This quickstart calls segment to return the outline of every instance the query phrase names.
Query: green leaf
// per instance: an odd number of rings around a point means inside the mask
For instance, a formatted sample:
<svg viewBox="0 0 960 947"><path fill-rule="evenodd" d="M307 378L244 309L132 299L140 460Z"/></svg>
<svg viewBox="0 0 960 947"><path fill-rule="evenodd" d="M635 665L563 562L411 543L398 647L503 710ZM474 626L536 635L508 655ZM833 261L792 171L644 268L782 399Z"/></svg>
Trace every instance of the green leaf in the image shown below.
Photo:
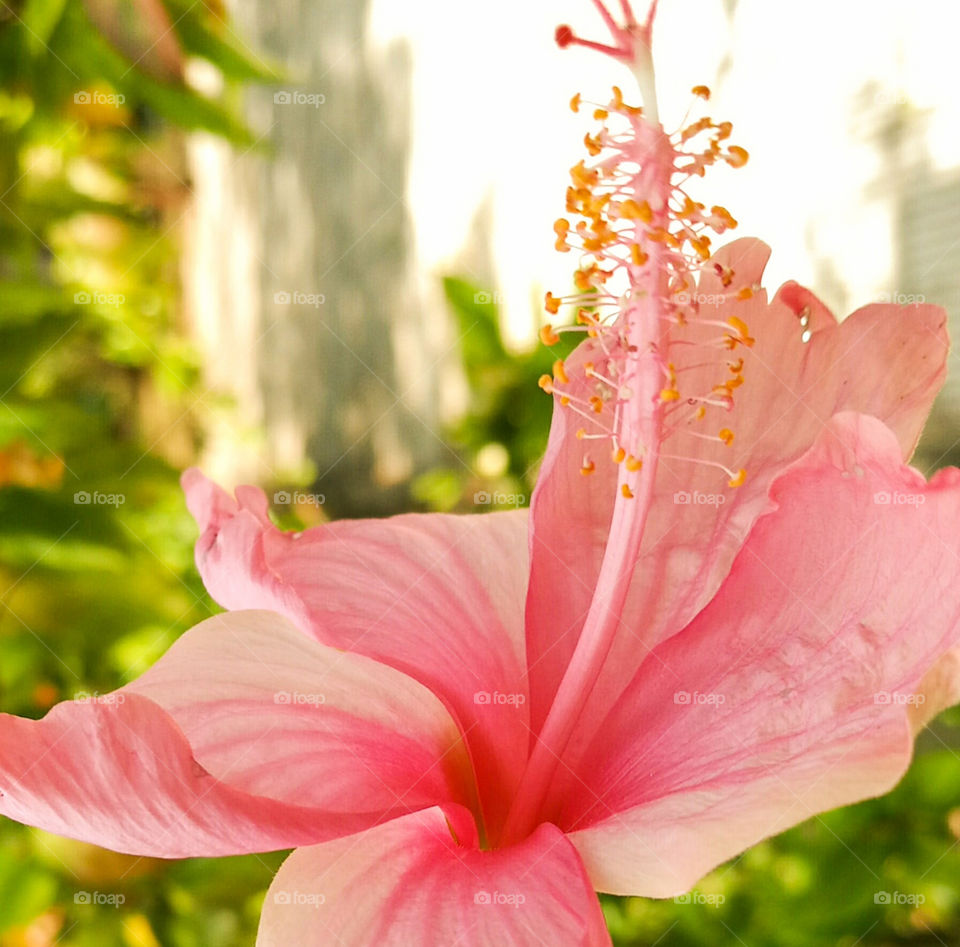
<svg viewBox="0 0 960 947"><path fill-rule="evenodd" d="M46 48L53 33L62 16L67 0L26 0L20 15L21 24L27 35L27 44L31 54L36 55Z"/></svg>

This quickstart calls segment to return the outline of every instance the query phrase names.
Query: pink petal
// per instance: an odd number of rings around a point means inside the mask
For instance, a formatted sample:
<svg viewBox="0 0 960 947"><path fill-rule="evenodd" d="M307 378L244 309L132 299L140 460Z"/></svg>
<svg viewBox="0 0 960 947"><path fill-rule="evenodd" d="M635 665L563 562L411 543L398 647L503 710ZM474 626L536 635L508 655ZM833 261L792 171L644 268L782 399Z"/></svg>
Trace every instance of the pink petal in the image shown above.
<svg viewBox="0 0 960 947"><path fill-rule="evenodd" d="M867 306L838 325L828 311L808 290L788 282L769 304L762 290L749 299L718 303L712 296L723 289L706 265L700 314L722 321L732 314L746 322L757 342L751 349L740 347L730 357L744 357L743 386L737 390L733 410L710 415L715 426L726 425L736 434L731 447L678 433L668 438L663 451L747 469L747 482L737 490L727 487L724 473L691 461L661 460L653 505L621 629L568 754L573 762L651 649L683 627L713 597L756 518L769 508L769 484L812 445L833 414L847 409L868 413L888 422L897 435L904 458L912 451L929 408L944 376L947 348L944 311L935 306ZM615 493L614 466L600 456L594 476L578 476L584 443L574 438L579 419L560 408L554 414L549 447L532 505L532 567L527 613L532 725L538 729L575 645L598 572ZM715 259L741 266L732 288L758 281L769 250L757 240L739 240L717 252ZM709 391L727 369L720 356L714 365L682 374L681 390ZM588 342L572 358L603 365L604 355ZM704 360L703 350L694 348L676 360ZM813 337L803 343L800 315L805 314ZM700 328L706 342L720 331L709 326Z"/></svg>
<svg viewBox="0 0 960 947"><path fill-rule="evenodd" d="M282 866L267 894L260 925L257 947L310 947L335 944L344 947L507 947L599 947L610 944L600 908L575 851L555 826L543 825L520 845L496 851L479 851L466 819L455 819L452 826L439 809L409 815L355 836L295 851ZM463 844L458 845L450 831L455 831Z"/></svg>
<svg viewBox="0 0 960 947"><path fill-rule="evenodd" d="M3 715L0 724L0 812L10 818L60 834L132 854L169 858L216 856L281 849L322 840L335 827L342 833L358 830L363 821L335 814L321 827L328 814L309 807L251 795L219 782L194 759L188 742L166 712L145 697L120 691L85 702L63 702L38 721Z"/></svg>
<svg viewBox="0 0 960 947"><path fill-rule="evenodd" d="M523 511L476 516L410 515L375 521L341 521L296 534L282 533L268 522L266 497L253 487L238 488L236 503L194 469L183 476L188 503L201 529L196 558L205 584L215 598L226 608L269 608L280 612L326 645L363 654L403 672L435 692L461 725L476 769L485 816L492 825L503 818L526 757L529 738L523 628L523 609L528 569L526 515Z"/></svg>
<svg viewBox="0 0 960 947"><path fill-rule="evenodd" d="M931 666L960 641L960 615L955 596L943 593L960 585L960 470L943 471L928 486L916 471L903 465L897 438L878 419L846 413L836 417L803 460L773 484L775 512L758 520L715 599L680 633L656 647L610 715L566 792L559 780L552 810L583 856L594 884L601 890L653 896L673 895L691 886L706 871L759 840L824 810L885 792L895 784L909 763L912 744L908 716L912 698Z"/></svg>
<svg viewBox="0 0 960 947"><path fill-rule="evenodd" d="M363 656L339 651L310 639L283 617L267 611L242 611L217 615L184 634L150 670L119 693L141 694L163 707L182 729L198 762L219 780L245 792L329 813L329 825L318 819L314 841L339 835L344 821L364 827L394 815L443 802L470 802L472 790L470 766L458 727L435 695L406 675Z"/></svg>

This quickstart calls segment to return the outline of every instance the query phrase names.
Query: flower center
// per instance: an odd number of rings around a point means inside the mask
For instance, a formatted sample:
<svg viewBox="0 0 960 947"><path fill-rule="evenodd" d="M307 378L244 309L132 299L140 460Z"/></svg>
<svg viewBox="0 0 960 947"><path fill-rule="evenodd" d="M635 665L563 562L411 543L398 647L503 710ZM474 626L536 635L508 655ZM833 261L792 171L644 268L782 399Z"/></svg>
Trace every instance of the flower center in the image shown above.
<svg viewBox="0 0 960 947"><path fill-rule="evenodd" d="M555 361L553 374L541 377L540 386L585 421L577 435L586 443L581 471L585 476L596 470L595 447L605 445L614 462L639 470L651 446L639 441L630 406L640 393L627 379L639 357L630 332L642 306L655 295L661 329L652 343L660 385L657 398L665 406L662 439L680 431L728 445L735 434L721 423L709 426L708 409L732 409L736 390L743 382L743 360L735 357L737 347L754 345L748 325L735 315L721 321L702 317L696 277L711 257L711 233L720 235L738 224L725 207L694 202L685 189L688 182L718 160L742 168L748 153L738 146L724 146L733 126L704 117L669 135L646 119L643 109L627 104L616 86L611 100L592 111L602 127L583 139L594 163L580 162L571 169L572 184L567 190L567 211L577 219L559 218L554 225L558 251L580 250L581 258L573 279L578 292L561 298L547 292L546 312L558 315L562 304L576 307L574 325L544 325L540 339L550 346L565 332L580 332L597 341L603 364L588 361L576 370L592 382L587 387L562 360ZM714 262L713 269L727 292L710 303L751 296L756 287L736 284L736 272ZM741 485L747 472L715 464L727 474L729 486ZM704 388L702 369L708 360L716 363L716 374ZM695 86L694 95L706 100L710 93L706 86ZM575 112L585 105L578 94L570 103ZM693 371L692 388L683 376Z"/></svg>

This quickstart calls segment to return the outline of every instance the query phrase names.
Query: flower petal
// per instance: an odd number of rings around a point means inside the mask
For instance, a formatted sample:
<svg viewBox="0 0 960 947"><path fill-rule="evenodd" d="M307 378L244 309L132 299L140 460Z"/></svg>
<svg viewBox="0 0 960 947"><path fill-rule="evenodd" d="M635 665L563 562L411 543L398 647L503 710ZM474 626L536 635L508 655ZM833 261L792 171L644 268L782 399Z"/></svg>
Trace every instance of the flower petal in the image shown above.
<svg viewBox="0 0 960 947"><path fill-rule="evenodd" d="M439 809L409 815L355 836L295 851L282 866L267 895L260 923L257 947L277 947L337 944L343 947L450 947L541 947L546 944L568 947L608 947L610 942L600 909L575 850L553 825L543 825L520 845L496 851L479 851L466 819L454 819L453 827ZM463 844L458 844L450 831L455 831Z"/></svg>
<svg viewBox="0 0 960 947"><path fill-rule="evenodd" d="M401 813L445 802L471 803L472 775L459 729L438 699L429 690L400 672L360 655L345 653L308 638L282 616L267 611L241 611L214 616L183 635L151 669L119 693L137 693L163 706L182 729L198 762L216 778L242 791L329 813L329 826L318 820L315 840L341 835L344 822L361 828Z"/></svg>
<svg viewBox="0 0 960 947"><path fill-rule="evenodd" d="M493 824L503 817L525 762L529 738L523 628L523 611L528 569L526 514L522 511L475 516L411 515L376 521L339 521L297 534L280 532L268 521L266 496L253 487L238 488L236 502L193 469L183 479L189 505L202 531L197 546L197 564L208 590L226 608L269 608L280 612L318 640L334 647L362 654L404 672L437 694L460 724L477 772L486 819Z"/></svg>
<svg viewBox="0 0 960 947"><path fill-rule="evenodd" d="M655 496L628 600L621 616L622 626L568 754L574 761L643 660L656 645L681 629L713 597L756 518L769 509L768 490L771 482L810 447L834 413L846 410L868 413L888 422L896 433L904 458L911 452L944 374L947 347L944 310L934 306L867 306L838 325L824 305L798 284L786 284L771 303L762 289L747 299L721 298L707 262L700 297L700 314L714 324L735 316L746 323L757 342L750 348L739 346L729 359L743 359L743 385L735 390L733 407L704 419L735 432L732 444L689 436L685 422L665 443L664 454L686 456L689 460L662 459L659 465ZM616 491L614 465L598 461L596 474L586 480L577 474L583 452L573 415L561 408L555 410L548 450L531 508L532 562L527 617L532 726L539 728L575 646L599 569ZM702 347L678 346L676 361L681 394L709 392L728 370L724 358L705 358ZM714 258L725 264L738 260L751 282L758 282L768 251L759 241L738 241L719 251ZM714 462L749 472L745 485L732 490L718 469L696 461ZM716 340L716 325L691 324L684 339L709 343ZM603 374L604 354L587 342L571 358L595 362Z"/></svg>
<svg viewBox="0 0 960 947"><path fill-rule="evenodd" d="M960 642L960 609L951 590L960 586L960 470L943 471L927 485L916 471L903 465L897 438L877 419L845 413L836 417L801 462L775 482L771 494L777 510L758 521L715 599L679 634L659 645L640 669L567 788L557 785L556 818L584 857L593 883L601 890L661 897L684 891L709 869L754 843L813 814L889 790L908 766L912 744L907 713L930 666Z"/></svg>
<svg viewBox="0 0 960 947"><path fill-rule="evenodd" d="M318 820L326 814L308 806L283 803L249 794L219 782L197 762L186 739L167 713L151 701L133 693L117 692L91 699L59 703L41 721L0 715L0 812L10 818L60 834L131 854L168 858L215 856L275 850L317 841L330 834L332 818L325 833L317 830ZM341 833L356 831L360 820L341 817L338 826Z"/></svg>

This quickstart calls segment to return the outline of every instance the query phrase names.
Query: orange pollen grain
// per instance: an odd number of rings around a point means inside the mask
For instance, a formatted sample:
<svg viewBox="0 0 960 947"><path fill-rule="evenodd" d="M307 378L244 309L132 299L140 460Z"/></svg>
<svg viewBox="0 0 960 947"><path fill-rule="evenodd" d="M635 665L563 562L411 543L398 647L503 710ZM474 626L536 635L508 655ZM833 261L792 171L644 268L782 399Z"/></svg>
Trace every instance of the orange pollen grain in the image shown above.
<svg viewBox="0 0 960 947"><path fill-rule="evenodd" d="M621 492L622 496L626 499L633 499L634 495L630 488L628 484L625 483L621 485Z"/></svg>
<svg viewBox="0 0 960 947"><path fill-rule="evenodd" d="M542 343L547 346L552 346L556 344L560 341L560 337L554 330L552 326L548 323L542 327L539 332L539 336Z"/></svg>
<svg viewBox="0 0 960 947"><path fill-rule="evenodd" d="M724 156L724 160L733 168L739 168L744 166L747 162L749 158L749 154L746 149L735 145L729 147L727 155Z"/></svg>
<svg viewBox="0 0 960 947"><path fill-rule="evenodd" d="M728 485L731 487L739 487L745 482L747 474L746 475L746 470L741 468L738 472L736 476L728 481Z"/></svg>

